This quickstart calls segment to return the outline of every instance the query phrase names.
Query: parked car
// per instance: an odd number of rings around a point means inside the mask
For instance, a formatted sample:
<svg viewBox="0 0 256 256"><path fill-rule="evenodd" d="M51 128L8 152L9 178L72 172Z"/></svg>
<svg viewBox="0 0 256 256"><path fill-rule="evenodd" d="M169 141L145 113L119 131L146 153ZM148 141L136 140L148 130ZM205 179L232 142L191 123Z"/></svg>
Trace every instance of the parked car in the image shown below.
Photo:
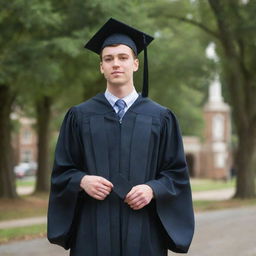
<svg viewBox="0 0 256 256"><path fill-rule="evenodd" d="M37 163L33 162L21 162L23 163L19 163L19 165L15 166L14 169L15 176L18 178L22 178L26 176L34 176L36 174L37 168Z"/></svg>

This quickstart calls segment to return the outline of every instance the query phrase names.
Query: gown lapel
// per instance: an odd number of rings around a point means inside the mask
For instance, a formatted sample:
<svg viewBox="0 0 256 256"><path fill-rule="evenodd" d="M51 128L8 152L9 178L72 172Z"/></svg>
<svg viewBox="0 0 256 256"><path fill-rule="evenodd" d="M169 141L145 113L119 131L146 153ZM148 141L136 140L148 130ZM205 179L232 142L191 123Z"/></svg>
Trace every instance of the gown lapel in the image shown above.
<svg viewBox="0 0 256 256"><path fill-rule="evenodd" d="M96 175L101 176L109 180L109 164L108 149L107 144L106 131L104 128L104 116L92 116L90 119L90 125L91 135L94 153L95 157L96 171ZM97 201L96 207L96 218L97 224L96 222L97 244L97 256L106 255L111 255L111 251L110 228L110 222L104 220L110 219L109 212L109 200L105 200L101 201Z"/></svg>
<svg viewBox="0 0 256 256"><path fill-rule="evenodd" d="M134 185L144 184L147 172L148 155L148 151L151 133L152 119L153 117L139 114L136 117L131 146L130 167L130 179ZM127 256L129 255L140 256L140 245L141 243L143 218L145 218L145 211L142 209L137 211L131 210L128 217L127 235L127 239L125 251Z"/></svg>

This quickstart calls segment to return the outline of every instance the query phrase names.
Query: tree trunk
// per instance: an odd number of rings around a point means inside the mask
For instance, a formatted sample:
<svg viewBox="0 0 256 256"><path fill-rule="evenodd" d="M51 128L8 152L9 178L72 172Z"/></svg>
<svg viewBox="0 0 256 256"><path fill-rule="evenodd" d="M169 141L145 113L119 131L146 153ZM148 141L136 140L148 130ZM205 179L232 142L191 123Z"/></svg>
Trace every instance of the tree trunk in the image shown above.
<svg viewBox="0 0 256 256"><path fill-rule="evenodd" d="M38 155L37 159L38 163L38 167L36 185L35 192L48 192L49 190L50 164L49 148L50 142L50 129L51 107L51 98L46 96L42 97L36 104L37 118L37 124L38 146Z"/></svg>
<svg viewBox="0 0 256 256"><path fill-rule="evenodd" d="M241 136L240 140L243 140L238 144L240 144L238 150L237 169L238 169L237 176L237 183L235 197L238 198L251 198L255 197L255 175L256 157L256 153L255 135L254 136L246 134L243 136Z"/></svg>
<svg viewBox="0 0 256 256"><path fill-rule="evenodd" d="M227 74L227 78L231 101L233 109L233 114L234 122L236 127L238 140L238 145L235 163L237 171L236 189L235 198L251 198L256 196L255 185L256 163L256 126L255 113L252 106L253 102L249 98L249 95L254 92L247 90L248 84L252 81L246 80L246 74L243 73L243 70L239 69L239 66L234 59L229 59L227 55L227 60L230 60L226 65L229 68L224 68ZM241 88L243 88L243 92L241 92Z"/></svg>
<svg viewBox="0 0 256 256"><path fill-rule="evenodd" d="M15 184L15 178L13 170L12 154L11 137L11 125L10 118L11 108L13 100L13 96L11 92L9 87L4 85L0 85L0 104L1 102L0 109L0 136L1 134L0 145L1 150L0 159L0 198L16 198L17 196Z"/></svg>

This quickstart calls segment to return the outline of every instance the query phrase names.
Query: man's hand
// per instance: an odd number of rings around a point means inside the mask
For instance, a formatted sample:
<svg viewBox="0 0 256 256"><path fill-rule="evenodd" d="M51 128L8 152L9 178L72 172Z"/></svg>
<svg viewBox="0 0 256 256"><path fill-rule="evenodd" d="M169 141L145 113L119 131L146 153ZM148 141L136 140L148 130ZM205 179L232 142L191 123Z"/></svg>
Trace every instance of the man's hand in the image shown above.
<svg viewBox="0 0 256 256"><path fill-rule="evenodd" d="M85 175L82 179L80 185L81 188L84 189L85 192L92 197L98 200L103 200L108 196L111 191L113 187L113 185L111 182L104 178L100 176L89 175Z"/></svg>
<svg viewBox="0 0 256 256"><path fill-rule="evenodd" d="M149 204L153 197L153 191L151 187L143 184L144 185L138 185L133 187L130 192L126 195L125 202L134 210L138 210Z"/></svg>

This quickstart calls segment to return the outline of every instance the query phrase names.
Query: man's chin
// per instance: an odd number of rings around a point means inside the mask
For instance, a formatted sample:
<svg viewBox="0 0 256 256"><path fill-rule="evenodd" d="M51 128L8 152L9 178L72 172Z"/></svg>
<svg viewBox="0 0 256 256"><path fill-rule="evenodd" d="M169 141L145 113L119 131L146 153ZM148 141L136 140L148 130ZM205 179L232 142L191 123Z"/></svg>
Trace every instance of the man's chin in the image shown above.
<svg viewBox="0 0 256 256"><path fill-rule="evenodd" d="M112 81L109 83L113 86L124 86L126 83L125 82L120 80L121 81Z"/></svg>

